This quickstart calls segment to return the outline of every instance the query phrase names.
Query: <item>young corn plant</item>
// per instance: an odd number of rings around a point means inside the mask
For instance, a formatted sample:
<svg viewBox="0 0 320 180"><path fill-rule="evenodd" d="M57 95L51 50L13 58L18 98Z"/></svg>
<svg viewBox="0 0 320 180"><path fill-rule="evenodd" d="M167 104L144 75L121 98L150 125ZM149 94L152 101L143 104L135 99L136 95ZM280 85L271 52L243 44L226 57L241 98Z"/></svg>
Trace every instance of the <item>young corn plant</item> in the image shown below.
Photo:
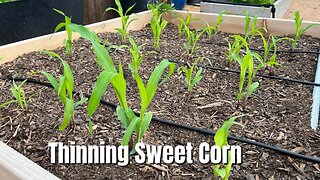
<svg viewBox="0 0 320 180"><path fill-rule="evenodd" d="M186 26L185 27L185 32L187 35L187 42L183 44L185 49L186 50L188 59L192 57L192 55L201 47L197 46L197 43L200 38L205 31L205 29L203 30L197 30L197 29L193 31L191 30Z"/></svg>
<svg viewBox="0 0 320 180"><path fill-rule="evenodd" d="M13 79L13 87L9 90L11 90L11 93L14 98L14 99L11 100L4 103L0 104L0 109L5 107L13 103L17 103L21 109L26 109L28 105L27 104L25 93L22 87L25 83L28 80L24 80L20 85L17 85L15 81Z"/></svg>
<svg viewBox="0 0 320 180"><path fill-rule="evenodd" d="M263 52L263 57L261 60L257 55L256 57L259 61L262 68L267 66L270 67L277 66L281 66L279 62L276 61L277 53L277 44L278 42L286 40L290 41L293 39L285 37L283 38L277 38L273 36L271 36L271 41L270 38L266 39L263 34L259 31L257 30L256 32L260 35L263 42L264 54ZM271 52L272 51L274 52Z"/></svg>
<svg viewBox="0 0 320 180"><path fill-rule="evenodd" d="M219 16L217 18L216 22L214 26L212 26L207 22L204 23L206 24L205 31L208 36L209 40L211 40L219 31L220 24L223 22L223 16L226 12L225 11L221 11L219 14Z"/></svg>
<svg viewBox="0 0 320 180"><path fill-rule="evenodd" d="M142 46L138 46L133 39L134 38L129 37L129 41L131 45L131 47L128 47L130 52L132 56L132 62L129 66L130 69L134 72L138 72L139 67L141 63L145 56L141 53Z"/></svg>
<svg viewBox="0 0 320 180"><path fill-rule="evenodd" d="M245 39L242 36L238 35L234 35L230 37L234 38L234 40L232 44L228 39L224 39L227 41L228 45L228 50L225 54L225 55L227 58L229 65L232 63L235 58L239 57L242 47L246 46L250 46L249 45Z"/></svg>
<svg viewBox="0 0 320 180"><path fill-rule="evenodd" d="M294 39L290 40L292 49L295 49L298 43L298 42L303 34L309 29L314 26L319 26L319 24L312 24L308 26L304 27L302 27L302 23L303 19L300 16L299 10L298 12L297 10L294 14L295 26L295 35Z"/></svg>
<svg viewBox="0 0 320 180"><path fill-rule="evenodd" d="M152 112L146 112L154 96L157 91L158 85L160 85L167 80L168 80L173 73L175 69L175 64L171 63L167 60L162 60L159 65L155 68L150 77L147 83L148 84L145 84L140 76L137 72L138 71L133 71L134 78L138 86L141 103L140 115L136 122L137 124L135 125L136 129L135 131L137 135L137 139L136 142L138 142L142 140L144 134L149 126L150 123L152 118ZM166 76L162 81L161 78L167 68L169 68L168 74Z"/></svg>
<svg viewBox="0 0 320 180"><path fill-rule="evenodd" d="M160 37L162 32L166 26L167 25L167 21L162 18L163 14L167 12L165 11L172 10L172 7L165 3L158 3L156 4L148 4L148 9L152 11L153 16L151 19L150 23L154 38L154 48L157 49L160 47Z"/></svg>
<svg viewBox="0 0 320 180"><path fill-rule="evenodd" d="M193 75L197 64L201 59L201 57L199 57L192 65L188 67L186 66L181 66L180 70L179 71L184 73L185 77L185 80L188 86L189 93L190 92L192 92L193 88L202 78L202 73L203 69L201 67L196 71L195 75Z"/></svg>
<svg viewBox="0 0 320 180"><path fill-rule="evenodd" d="M75 32L80 33L82 37L91 41L93 49L96 55L98 64L103 69L98 78L93 89L88 105L88 114L91 118L99 105L100 101L110 82L120 103L116 110L118 117L126 131L122 140L122 145L129 145L132 147L134 143L141 141L145 132L148 128L152 117L152 113L146 111L152 100L157 90L158 85L168 79L174 71L175 65L167 60L163 60L154 70L149 79L147 85L144 84L138 73L137 68L131 68L134 78L137 83L139 91L141 102L140 117L136 116L133 111L129 108L126 97L126 81L123 74L122 66L120 63L118 72L107 50L96 39L96 34L85 27L78 25L70 25L71 29ZM166 77L160 82L160 80L163 74L169 66L169 71ZM135 142L133 139L133 132L137 135Z"/></svg>
<svg viewBox="0 0 320 180"><path fill-rule="evenodd" d="M257 31L258 30L256 26L257 22L257 16L251 17L248 11L245 11L245 28L244 35L245 40L249 40L249 42L251 42ZM251 31L249 31L250 29L250 22L251 24ZM251 21L252 18L252 23ZM249 37L250 34L250 39Z"/></svg>
<svg viewBox="0 0 320 180"><path fill-rule="evenodd" d="M214 139L215 145L221 148L224 146L228 146L228 139L229 131L233 124L234 125L238 125L242 127L243 127L243 125L235 121L238 118L243 116L245 115L241 115L239 116L233 117L223 123L222 127L219 128L216 133L214 137ZM231 173L232 167L231 154L232 153L228 152L228 163L223 167L220 166L222 165L216 165L213 167L213 171L214 175L223 179L224 180L228 180L229 177Z"/></svg>
<svg viewBox="0 0 320 180"><path fill-rule="evenodd" d="M258 88L259 84L258 82L253 82L253 78L254 78L257 72L261 67L262 66L255 66L254 59L255 58L257 58L258 54L254 53L251 52L247 46L246 49L246 53L243 58L239 57L235 57L235 60L239 63L240 67L240 77L239 88L239 92L237 95L237 100L239 101L244 100L245 103L247 99L247 98L252 95L257 88ZM244 85L246 80L247 80L247 85L245 90L243 90Z"/></svg>
<svg viewBox="0 0 320 180"><path fill-rule="evenodd" d="M64 16L65 20L65 22L62 22L58 24L55 28L54 33L55 33L60 30L60 29L64 27L67 33L67 38L64 43L65 44L66 52L67 56L71 57L72 55L72 32L70 28L67 26L71 24L71 18L65 15L64 12L61 11L57 9L52 9L55 11L63 16Z"/></svg>
<svg viewBox="0 0 320 180"><path fill-rule="evenodd" d="M192 22L190 21L197 20L201 20L198 18L191 18L191 13L188 13L186 19L180 18L182 17L175 19L181 22L178 25L178 35L181 36L185 34L185 26L189 27L187 26Z"/></svg>
<svg viewBox="0 0 320 180"><path fill-rule="evenodd" d="M59 97L64 106L64 117L62 122L59 127L59 130L63 131L63 130L67 128L70 123L74 124L73 119L74 121L74 112L76 108L84 103L89 99L85 98L80 98L82 99L76 102L75 102L73 98L74 80L73 74L71 69L67 62L62 59L59 55L53 52L49 51L43 51L43 53L53 57L59 59L63 65L64 68L63 73L64 73L58 80L51 74L47 72L42 72L42 74L46 76L46 77L54 88L55 91Z"/></svg>
<svg viewBox="0 0 320 180"><path fill-rule="evenodd" d="M126 12L125 13L120 2L120 0L115 0L116 6L117 4L117 9L110 7L105 10L105 12L112 11L114 11L118 13L121 19L122 25L120 30L120 28L116 28L116 29L120 35L122 39L122 42L125 42L127 40L128 34L128 27L134 20L138 20L135 18L130 19L130 15L127 14L132 10L135 5L135 4L128 8Z"/></svg>

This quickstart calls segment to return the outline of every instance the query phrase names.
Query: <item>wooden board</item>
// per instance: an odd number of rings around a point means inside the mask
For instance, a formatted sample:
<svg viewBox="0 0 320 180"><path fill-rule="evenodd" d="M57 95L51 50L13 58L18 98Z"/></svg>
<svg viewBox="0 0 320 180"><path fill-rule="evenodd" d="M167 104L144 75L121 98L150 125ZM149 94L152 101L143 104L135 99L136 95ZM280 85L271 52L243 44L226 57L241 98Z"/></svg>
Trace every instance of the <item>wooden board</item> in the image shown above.
<svg viewBox="0 0 320 180"><path fill-rule="evenodd" d="M22 180L20 179L27 180L45 179L48 180L59 180L59 178L50 173L24 156L8 146L4 143L0 141L0 179L13 180Z"/></svg>
<svg viewBox="0 0 320 180"><path fill-rule="evenodd" d="M44 178L39 179L58 179L57 178L14 150L0 141L0 170L1 178L8 179L28 179L38 179L39 175L43 175ZM14 60L18 56L34 51L40 51L45 49L50 50L55 49L63 45L63 42L66 36L66 32L60 32L53 35L47 35L27 40L5 45L0 47L0 57L4 57L0 63L0 64ZM274 35L280 35L295 34L295 24L293 20L288 20L264 18L259 18L257 24L258 27L264 27L268 29L268 32ZM223 22L220 27L221 31L232 33L243 33L244 29L244 16L226 15ZM87 26L97 33L101 33L114 31L114 28L121 27L121 19L119 18L93 24ZM144 27L150 22L152 15L150 11L139 13L133 18L138 18L140 21L135 21L129 26L129 30L138 30ZM192 18L199 18L206 21L212 25L214 24L218 16L219 15L215 14L192 12ZM186 17L188 12L182 11L177 11L173 14L169 13L163 17L168 21L177 24L179 22L175 19L178 17ZM314 27L306 32L306 34L316 37L320 37L320 27ZM203 28L203 23L199 21L192 21L190 25L194 28ZM304 22L302 26L308 26L314 22ZM74 34L73 39L79 39L79 34Z"/></svg>
<svg viewBox="0 0 320 180"><path fill-rule="evenodd" d="M11 61L20 55L34 51L51 50L55 49L59 47L63 46L63 42L66 37L66 31L61 32L57 33L52 36L51 34L38 37L18 42L2 46L0 46L0 58L2 58L0 64ZM121 28L121 19L117 18L106 21L93 24L86 26L88 27L97 33L114 32L114 28ZM147 11L136 14L133 18L138 18L140 21L133 21L128 28L128 30L138 30L142 28L149 23L151 16L151 12ZM73 39L77 39L81 36L77 33L73 35Z"/></svg>
<svg viewBox="0 0 320 180"><path fill-rule="evenodd" d="M279 19L267 18L263 18L259 17L257 23L257 28L266 28L271 35L279 35L279 36L291 34L295 34L295 24L294 20ZM232 33L236 33L243 34L245 27L245 17L237 15L224 15L222 24L220 24L220 30L224 32ZM219 14L207 13L196 12L192 12L192 18L198 18L207 22L211 25L214 25ZM165 19L172 23L177 24L180 22L174 19L178 18L176 17L181 17L186 18L189 12L183 11L176 11L173 15L169 14L165 15ZM306 31L305 35L310 35L314 37L320 37L320 26L315 26L307 31ZM193 28L203 28L204 26L201 21L192 21L189 25ZM311 24L320 24L317 22L303 21L302 27L307 26Z"/></svg>

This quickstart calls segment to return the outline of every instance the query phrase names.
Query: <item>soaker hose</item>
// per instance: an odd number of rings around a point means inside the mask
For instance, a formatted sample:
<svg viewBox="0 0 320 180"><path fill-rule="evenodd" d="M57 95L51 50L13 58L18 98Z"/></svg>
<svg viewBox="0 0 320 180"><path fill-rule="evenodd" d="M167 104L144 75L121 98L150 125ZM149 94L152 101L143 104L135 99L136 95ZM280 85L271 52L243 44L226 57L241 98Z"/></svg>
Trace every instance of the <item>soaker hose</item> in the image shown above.
<svg viewBox="0 0 320 180"><path fill-rule="evenodd" d="M303 160L314 163L320 163L320 158L316 157L308 156L297 153L284 149L274 146L255 141L247 139L240 138L238 137L229 135L227 139L256 146L271 150L291 157ZM213 131L197 127L195 127L183 124L179 124L172 121L161 119L160 118L152 117L153 121L157 122L171 126L196 132L206 135L212 136L216 133ZM9 80L22 81L27 80L26 82L40 85L48 87L53 88L53 87L50 83L42 82L38 80L29 78L21 78L15 77L17 78L9 77L1 77L0 79L5 80ZM113 103L104 100L100 100L100 103L107 106L112 108L114 110L116 109L117 105ZM83 95L87 97L88 99L92 95L85 94ZM135 114L139 115L139 113L135 112ZM75 91L74 94L76 93Z"/></svg>

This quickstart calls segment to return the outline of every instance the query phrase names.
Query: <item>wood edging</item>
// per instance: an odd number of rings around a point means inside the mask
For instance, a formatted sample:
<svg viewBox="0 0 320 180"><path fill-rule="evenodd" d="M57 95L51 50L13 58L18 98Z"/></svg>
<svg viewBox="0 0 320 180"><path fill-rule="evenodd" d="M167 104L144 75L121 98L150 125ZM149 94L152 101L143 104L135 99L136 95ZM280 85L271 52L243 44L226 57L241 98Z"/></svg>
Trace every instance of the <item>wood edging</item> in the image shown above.
<svg viewBox="0 0 320 180"><path fill-rule="evenodd" d="M33 162L15 150L4 143L0 141L0 179L17 180L39 180L43 179L50 180L59 180L59 178L54 175Z"/></svg>

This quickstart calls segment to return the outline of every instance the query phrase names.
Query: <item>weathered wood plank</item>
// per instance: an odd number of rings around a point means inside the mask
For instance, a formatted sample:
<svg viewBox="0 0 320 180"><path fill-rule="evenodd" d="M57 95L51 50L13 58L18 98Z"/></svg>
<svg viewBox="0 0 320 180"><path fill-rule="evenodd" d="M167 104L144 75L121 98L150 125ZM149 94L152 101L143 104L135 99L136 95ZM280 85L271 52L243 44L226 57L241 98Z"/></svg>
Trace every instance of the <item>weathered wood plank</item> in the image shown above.
<svg viewBox="0 0 320 180"><path fill-rule="evenodd" d="M104 13L105 9L109 7L115 7L115 1L113 0L84 0L84 13L83 11L84 16L83 18L84 24L91 24L96 22L100 22L106 20L107 20L118 17L118 16L115 12L111 11Z"/></svg>
<svg viewBox="0 0 320 180"><path fill-rule="evenodd" d="M6 45L0 47L0 57L3 58L0 62L2 64L10 61L19 56L33 51L52 50L62 46L63 42L66 37L66 32L62 31L57 33L52 36L51 34L38 37ZM114 28L121 28L121 18L116 18L110 20L93 24L86 26L88 27L97 33L114 32ZM138 30L143 28L147 24L148 24L151 18L151 12L147 11L136 14L133 18L139 19L139 21L133 21L128 28L128 30ZM73 35L73 39L77 39L81 36L76 33Z"/></svg>
<svg viewBox="0 0 320 180"><path fill-rule="evenodd" d="M0 179L21 180L21 179L26 180L38 180L42 179L51 180L58 180L60 179L49 172L33 162L18 152L8 146L4 143L0 141Z"/></svg>

